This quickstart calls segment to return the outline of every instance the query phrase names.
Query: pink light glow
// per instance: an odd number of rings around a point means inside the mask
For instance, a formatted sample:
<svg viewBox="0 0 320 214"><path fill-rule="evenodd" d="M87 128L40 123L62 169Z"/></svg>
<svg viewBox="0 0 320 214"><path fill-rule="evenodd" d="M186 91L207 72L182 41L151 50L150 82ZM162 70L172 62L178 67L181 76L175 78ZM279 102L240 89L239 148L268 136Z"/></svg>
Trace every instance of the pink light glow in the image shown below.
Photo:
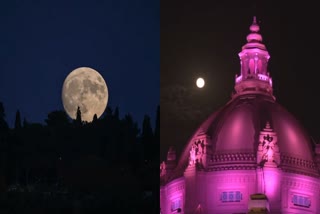
<svg viewBox="0 0 320 214"><path fill-rule="evenodd" d="M263 74L258 74L258 78L261 80L266 81L268 81L269 77Z"/></svg>
<svg viewBox="0 0 320 214"><path fill-rule="evenodd" d="M242 81L242 75L238 76L236 79L236 83L238 83Z"/></svg>
<svg viewBox="0 0 320 214"><path fill-rule="evenodd" d="M241 74L235 77L236 88L239 94L207 119L198 129L188 143L180 158L177 166L173 171L170 178L160 189L160 199L161 213L166 214L176 213L175 209L181 206L181 213L185 214L203 212L208 214L215 213L247 213L250 205L250 195L263 192L267 196L270 207L269 213L297 214L306 213L320 213L320 189L319 168L314 160L315 156L308 136L295 118L280 105L276 103L274 97L268 92L272 92L272 79L267 70L267 64L270 57L259 33L259 27L254 19L248 39L248 43L242 47L240 54ZM209 165L189 165L191 147L201 136L205 136L207 146L203 153ZM265 153L262 140L265 134L271 134L274 140L273 144L264 143L274 150L267 150L267 159L261 159ZM270 127L264 128L259 125L265 124L266 120L270 122ZM317 150L318 165L320 162L320 145ZM262 206L265 201L260 202L252 205ZM243 89L248 89L245 94L241 94ZM255 93L259 91L258 96L248 93ZM267 90L267 93L260 93L263 90Z"/></svg>
<svg viewBox="0 0 320 214"><path fill-rule="evenodd" d="M254 128L251 123L245 122L251 119L251 116L249 112L243 109L239 108L233 112L227 117L223 127L220 132L216 146L217 150L223 151L238 150L238 149L250 151L253 150L252 146L254 145L249 142L253 142L254 132Z"/></svg>
<svg viewBox="0 0 320 214"><path fill-rule="evenodd" d="M280 179L279 174L276 170L272 170L273 169L269 170L265 170L263 171L264 175L265 189L266 194L268 197L269 198L273 198L277 196L279 192L279 183Z"/></svg>

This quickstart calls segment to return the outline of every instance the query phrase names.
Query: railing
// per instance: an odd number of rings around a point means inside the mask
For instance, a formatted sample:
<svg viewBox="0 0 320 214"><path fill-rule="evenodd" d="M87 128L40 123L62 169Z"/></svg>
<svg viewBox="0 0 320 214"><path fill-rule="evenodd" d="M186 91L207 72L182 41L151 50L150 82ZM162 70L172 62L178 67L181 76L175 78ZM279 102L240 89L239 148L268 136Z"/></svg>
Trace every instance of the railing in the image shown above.
<svg viewBox="0 0 320 214"><path fill-rule="evenodd" d="M269 83L272 87L272 78L266 75L262 74L258 74L257 76L259 80L266 81L264 82L269 82ZM243 76L241 74L240 76L236 76L235 81L235 83L239 83L243 80ZM249 76L246 78L257 78L254 76Z"/></svg>
<svg viewBox="0 0 320 214"><path fill-rule="evenodd" d="M258 76L259 80L268 81L269 79L269 77L265 75L261 74L258 74Z"/></svg>

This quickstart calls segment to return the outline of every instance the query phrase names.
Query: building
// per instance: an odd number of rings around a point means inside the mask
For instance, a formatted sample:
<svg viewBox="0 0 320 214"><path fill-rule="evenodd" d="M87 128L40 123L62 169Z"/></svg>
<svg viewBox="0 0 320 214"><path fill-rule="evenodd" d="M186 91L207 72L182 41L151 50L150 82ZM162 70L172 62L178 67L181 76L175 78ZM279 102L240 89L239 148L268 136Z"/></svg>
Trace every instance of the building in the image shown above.
<svg viewBox="0 0 320 214"><path fill-rule="evenodd" d="M230 101L204 121L187 144L180 158L176 159L175 149L170 148L166 160L160 166L160 205L162 214L180 213L191 214L195 213L216 214L239 213L320 213L320 182L319 178L320 154L320 147L315 146L304 129L295 118L287 110L277 103L273 94L272 79L267 68L270 56L265 46L262 42L262 37L259 32L260 28L254 17L246 43L239 54L241 66L240 75L236 75L235 80L234 92Z"/></svg>

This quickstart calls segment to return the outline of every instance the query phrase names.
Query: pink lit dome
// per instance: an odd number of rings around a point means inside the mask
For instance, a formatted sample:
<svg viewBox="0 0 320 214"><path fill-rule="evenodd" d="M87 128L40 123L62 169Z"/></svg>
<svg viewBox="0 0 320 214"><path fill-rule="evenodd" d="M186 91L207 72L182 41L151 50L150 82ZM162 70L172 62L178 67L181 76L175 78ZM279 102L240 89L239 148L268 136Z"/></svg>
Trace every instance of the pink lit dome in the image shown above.
<svg viewBox="0 0 320 214"><path fill-rule="evenodd" d="M313 160L312 144L306 132L296 119L283 107L275 101L272 97L258 94L252 94L248 95L242 95L233 99L219 110L211 115L199 128L195 133L185 148L182 154L172 178L180 177L188 164L189 160L189 152L197 136L202 135L208 135L212 145L211 152L212 156L209 160L208 166L211 170L234 169L245 167L251 168L257 162L256 157L259 141L260 131L264 129L268 123L272 131L278 134L277 135L281 161L279 168L285 171L316 176L317 170ZM233 161L226 162L222 161L225 158Z"/></svg>
<svg viewBox="0 0 320 214"><path fill-rule="evenodd" d="M262 42L262 37L259 32L260 28L254 18L246 43L239 54L240 62L240 74L235 76L234 92L229 102L223 106L202 123L187 143L177 163L175 150L171 148L168 153L167 160L162 162L160 166L160 201L161 213L166 214L181 212L185 214L196 213L214 213L218 214L235 213L251 213L251 211L263 208L268 213L281 213L288 214L315 213L320 214L320 178L320 144L312 146L311 140L306 132L292 114L279 104L273 94L272 79L267 67L270 56L265 46Z"/></svg>
<svg viewBox="0 0 320 214"><path fill-rule="evenodd" d="M268 135L268 132L273 133L277 139L275 148L279 157L276 166L284 171L316 176L318 173L315 165L312 144L308 136L303 128L299 123L288 111L275 101L273 94L272 79L268 71L267 67L270 56L265 46L262 42L262 36L257 32L261 29L254 18L246 43L239 54L241 67L240 76L236 75L235 82L235 92L231 100L219 110L211 115L199 128L190 140L181 156L175 171L172 174L173 178L180 176L187 166L190 158L189 153L199 136L206 136L206 152L206 163L202 165L209 170L220 170L246 168L251 168L259 162L257 154L262 135Z"/></svg>
<svg viewBox="0 0 320 214"><path fill-rule="evenodd" d="M259 33L260 28L254 18L246 43L239 54L240 62L240 74L235 76L234 92L230 101L213 114L201 124L187 143L177 162L175 151L171 148L168 153L167 160L162 162L160 166L160 199L161 213L166 214L180 212L186 214L198 213L202 212L207 214L246 213L257 208L261 209L261 202L268 213L300 214L305 213L319 213L320 207L320 179L320 144L313 146L311 140L304 129L295 118L286 109L276 102L273 92L272 79L267 67L270 56L265 46L262 42L262 37ZM266 200L262 202L252 198L263 195Z"/></svg>

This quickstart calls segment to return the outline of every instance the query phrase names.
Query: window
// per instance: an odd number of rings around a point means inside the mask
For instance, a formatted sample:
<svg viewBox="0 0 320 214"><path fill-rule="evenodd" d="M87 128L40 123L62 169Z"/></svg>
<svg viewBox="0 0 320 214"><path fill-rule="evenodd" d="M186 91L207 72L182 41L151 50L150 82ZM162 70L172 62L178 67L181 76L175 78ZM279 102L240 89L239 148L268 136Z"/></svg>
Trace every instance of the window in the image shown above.
<svg viewBox="0 0 320 214"><path fill-rule="evenodd" d="M171 204L171 210L172 212L175 211L179 210L181 207L181 200L180 199L173 201Z"/></svg>
<svg viewBox="0 0 320 214"><path fill-rule="evenodd" d="M240 202L242 199L242 195L240 191L230 191L228 192L222 192L221 195L221 201L224 202Z"/></svg>
<svg viewBox="0 0 320 214"><path fill-rule="evenodd" d="M308 197L297 195L293 195L292 199L292 203L296 206L304 207L309 208L311 205L311 201Z"/></svg>

